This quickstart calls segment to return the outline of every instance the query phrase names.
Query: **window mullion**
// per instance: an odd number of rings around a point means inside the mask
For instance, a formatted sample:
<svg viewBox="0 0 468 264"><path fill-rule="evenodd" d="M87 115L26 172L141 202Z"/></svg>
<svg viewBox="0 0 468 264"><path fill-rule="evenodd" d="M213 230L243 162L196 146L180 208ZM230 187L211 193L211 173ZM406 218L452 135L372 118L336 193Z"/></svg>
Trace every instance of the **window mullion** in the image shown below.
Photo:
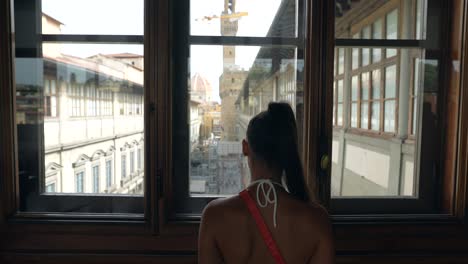
<svg viewBox="0 0 468 264"><path fill-rule="evenodd" d="M41 37L42 42L47 43L55 43L53 42L65 43L70 42L75 44L78 43L84 43L88 44L92 43L113 44L144 44L144 35L107 35L103 34L97 35L91 35L85 34L81 35L63 34L42 34Z"/></svg>
<svg viewBox="0 0 468 264"><path fill-rule="evenodd" d="M189 45L211 45L244 46L267 46L271 45L292 46L302 47L304 43L298 38L276 37L251 37L229 36L195 36L191 35L188 38Z"/></svg>

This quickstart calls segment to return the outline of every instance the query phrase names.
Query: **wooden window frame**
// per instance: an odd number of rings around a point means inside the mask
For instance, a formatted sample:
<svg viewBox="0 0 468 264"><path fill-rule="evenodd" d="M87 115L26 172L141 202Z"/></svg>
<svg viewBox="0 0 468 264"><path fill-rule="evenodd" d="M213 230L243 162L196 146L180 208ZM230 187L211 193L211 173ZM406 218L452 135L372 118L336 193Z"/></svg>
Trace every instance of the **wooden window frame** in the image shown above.
<svg viewBox="0 0 468 264"><path fill-rule="evenodd" d="M152 1L146 0L145 55L145 87L150 87L145 98L145 135L154 135L145 139L145 161L152 160L157 162L145 162L146 176L145 219L128 217L119 220L103 216L99 219L85 220L79 217L64 219L59 216L27 216L17 213L18 198L15 120L14 79L11 25L11 1L0 1L0 85L11 89L0 89L0 118L3 128L0 132L0 140L2 147L0 151L0 233L0 260L5 263L28 263L39 260L43 263L80 263L87 262L144 263L150 262L173 263L196 262L197 235L198 221L173 221L167 216L170 211L171 184L170 133L170 89L166 88L170 81L170 27L170 0ZM454 189L446 195L449 209L445 215L390 217L367 217L333 216L338 261L345 263L379 262L383 256L390 261L406 260L409 264L426 257L432 259L434 263L447 261L448 255L453 262L466 260L468 228L467 222L468 204L467 188L468 158L468 69L463 66L459 72L455 67L447 73L451 76L449 84L457 101L455 105L448 105L448 109L460 109L456 117L446 122L456 124L456 137L447 137L450 153L455 157L447 168L456 181L446 183L447 190ZM332 67L333 47L326 44L334 42L334 1L320 0L311 2L307 8L309 16L307 20L306 86L321 88L306 90L305 98L309 103L304 109L304 165L307 175L308 186L324 204L329 204L330 168L320 169L320 157L331 152L332 92L330 88L333 81ZM451 21L452 32L447 34L451 40L450 58L464 66L468 61L468 46L463 44L461 35L468 35L468 22L462 18L468 13L468 0L455 0L451 9L454 15ZM320 120L314 119L316 115L325 117Z"/></svg>

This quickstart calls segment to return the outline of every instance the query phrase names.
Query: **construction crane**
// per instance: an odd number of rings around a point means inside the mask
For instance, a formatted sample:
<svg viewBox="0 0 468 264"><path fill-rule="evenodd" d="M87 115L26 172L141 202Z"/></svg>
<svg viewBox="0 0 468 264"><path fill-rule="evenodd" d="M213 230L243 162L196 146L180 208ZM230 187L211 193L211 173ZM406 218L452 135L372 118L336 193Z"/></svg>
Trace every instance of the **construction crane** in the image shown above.
<svg viewBox="0 0 468 264"><path fill-rule="evenodd" d="M223 14L220 16L216 15L212 15L204 16L200 18L196 18L195 21L210 21L214 19L229 19L230 21L234 21L240 19L241 17L248 16L248 12L235 12L237 13Z"/></svg>

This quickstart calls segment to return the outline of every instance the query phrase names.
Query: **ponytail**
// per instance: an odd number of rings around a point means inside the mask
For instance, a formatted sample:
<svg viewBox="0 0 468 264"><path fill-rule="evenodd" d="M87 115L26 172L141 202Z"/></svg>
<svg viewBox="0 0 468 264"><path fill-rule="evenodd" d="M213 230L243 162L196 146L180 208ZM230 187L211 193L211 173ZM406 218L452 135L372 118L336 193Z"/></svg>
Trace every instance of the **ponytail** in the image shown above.
<svg viewBox="0 0 468 264"><path fill-rule="evenodd" d="M286 184L290 194L299 200L307 202L309 198L305 182L302 164L299 155L297 133L297 127L293 111L288 103L279 103L273 102L268 105L268 110L254 117L249 123L247 131L247 137L252 150L256 156L262 159L272 167L277 168L284 172L286 179Z"/></svg>

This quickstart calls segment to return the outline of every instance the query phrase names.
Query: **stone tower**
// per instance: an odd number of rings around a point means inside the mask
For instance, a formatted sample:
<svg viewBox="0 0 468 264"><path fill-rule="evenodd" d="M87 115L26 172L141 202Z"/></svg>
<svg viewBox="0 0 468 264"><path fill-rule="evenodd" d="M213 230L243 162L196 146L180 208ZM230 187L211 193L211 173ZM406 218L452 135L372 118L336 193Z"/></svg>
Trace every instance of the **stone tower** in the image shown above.
<svg viewBox="0 0 468 264"><path fill-rule="evenodd" d="M221 122L223 129L222 139L225 141L235 141L240 140L238 137L236 127L238 117L235 104L247 76L248 72L240 69L235 62L236 51L235 46L223 46L223 73L220 77L219 83L220 87L221 109ZM221 15L221 36L236 36L238 29L238 19L233 19L232 15L236 14L235 8L236 0L224 0L224 10ZM227 16L232 16L229 18L225 17Z"/></svg>

